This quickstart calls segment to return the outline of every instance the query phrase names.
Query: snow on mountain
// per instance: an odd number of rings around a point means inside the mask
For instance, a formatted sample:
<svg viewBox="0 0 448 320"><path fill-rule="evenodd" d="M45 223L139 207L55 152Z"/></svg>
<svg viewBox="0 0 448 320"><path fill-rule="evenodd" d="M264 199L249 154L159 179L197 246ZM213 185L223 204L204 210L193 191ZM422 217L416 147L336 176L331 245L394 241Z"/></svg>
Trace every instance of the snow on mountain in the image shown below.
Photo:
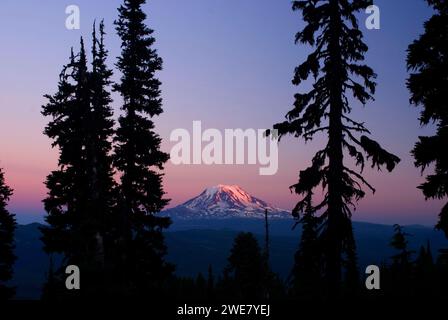
<svg viewBox="0 0 448 320"><path fill-rule="evenodd" d="M164 211L163 214L178 219L227 218L264 218L264 213L267 208L269 217L274 218L290 218L290 213L285 210L274 207L264 201L252 196L240 187L236 185L218 185L206 189L199 195L176 207Z"/></svg>

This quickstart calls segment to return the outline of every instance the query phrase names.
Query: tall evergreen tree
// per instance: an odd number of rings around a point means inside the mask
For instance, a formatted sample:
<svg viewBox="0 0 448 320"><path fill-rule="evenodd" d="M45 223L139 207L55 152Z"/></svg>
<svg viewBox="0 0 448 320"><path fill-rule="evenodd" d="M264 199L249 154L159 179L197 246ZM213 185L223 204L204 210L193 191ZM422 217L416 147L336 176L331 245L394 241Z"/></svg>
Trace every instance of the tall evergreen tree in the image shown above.
<svg viewBox="0 0 448 320"><path fill-rule="evenodd" d="M225 271L226 275L231 278L227 280L233 282L235 292L234 293L234 298L245 299L260 299L264 297L264 288L266 276L265 262L263 254L256 239L252 233L246 233L242 232L236 236L231 252L228 258L228 265Z"/></svg>
<svg viewBox="0 0 448 320"><path fill-rule="evenodd" d="M75 264L82 270L84 287L82 294L88 296L100 292L105 293L106 275L104 271L107 262L109 267L113 262L107 260L106 254L113 251L110 247L112 241L111 230L111 220L114 204L114 185L110 154L113 129L112 112L109 105L111 101L107 88L110 83L111 71L107 69L105 62L107 55L104 45L104 27L101 22L99 41L94 30L92 52L93 56L92 71L88 70L86 54L82 38L80 52L76 57L72 52L69 65L65 66L61 74L57 93L53 96L47 95L48 102L43 108L43 115L53 117L45 129L45 134L54 140L53 147L59 147L59 167L48 176L46 183L49 192L44 204L48 214L46 218L49 226L42 228L45 250L49 253L63 253L64 262L53 278L60 277L66 265ZM46 291L47 297L52 294Z"/></svg>
<svg viewBox="0 0 448 320"><path fill-rule="evenodd" d="M80 133L83 129L82 120L87 109L86 103L81 104L79 100L81 84L77 83L86 74L85 53L83 53L84 57L75 57L72 49L70 61L61 71L57 94L51 95L46 95L48 102L43 108L42 115L51 116L52 120L45 128L45 134L53 140L52 146L59 149L58 169L50 173L46 181L48 192L47 198L43 201L47 213L46 220L48 227L42 228L44 247L47 253L55 252L64 254L67 264L78 263L83 253L79 252L81 247L78 242L82 239L79 230L78 222L82 215L82 207L85 200L83 192L87 184L78 185L83 178L83 149L82 137Z"/></svg>
<svg viewBox="0 0 448 320"><path fill-rule="evenodd" d="M380 145L366 136L369 132L362 122L353 121L349 116L352 109L350 97L364 104L373 99L376 75L370 67L361 63L368 48L364 42L355 14L372 3L368 0L306 0L293 2L293 10L301 10L306 27L296 35L296 42L313 46L314 50L302 64L295 69L293 84L299 86L310 77L315 78L311 91L295 94L294 108L286 115L287 120L274 126L280 136L291 134L309 141L318 133L326 133L328 141L325 147L314 156L311 167L303 171L303 176L292 188L297 194L305 195L321 184L326 190L324 199L313 208L315 212L321 211L319 240L322 244L324 272L329 293L339 293L342 280L342 269L345 264L351 268L356 265L351 220L352 209L357 201L365 196L362 184L375 191L362 176L366 156L372 160L372 167L385 166L390 172L400 160L380 147ZM357 172L344 165L344 152L353 158L361 170ZM298 217L304 210L307 196L295 206L293 214Z"/></svg>
<svg viewBox="0 0 448 320"><path fill-rule="evenodd" d="M103 21L101 21L99 28L100 37L97 39L95 24L92 35L93 40L92 47L92 70L89 77L91 100L91 107L87 125L89 129L87 141L86 157L88 161L89 193L91 197L89 211L96 215L93 229L96 233L96 261L109 269L113 269L116 261L116 247L113 242L116 241L116 230L119 223L116 218L116 185L113 176L112 159L111 155L112 147L112 137L114 133L114 125L109 88L111 81L112 72L107 66L108 53L105 47L104 40L105 34Z"/></svg>
<svg viewBox="0 0 448 320"><path fill-rule="evenodd" d="M419 186L427 199L434 198L440 199L448 197L448 157L445 148L448 137L448 34L448 3L444 0L427 0L428 4L432 6L436 12L425 24L425 33L408 47L407 68L412 72L407 82L407 86L411 93L411 103L424 108L421 112L420 121L422 125L436 124L437 130L435 135L420 137L412 152L415 159L415 165L424 171L429 166L434 164L436 172L426 177L426 182ZM448 237L448 203L440 211L437 227Z"/></svg>
<svg viewBox="0 0 448 320"><path fill-rule="evenodd" d="M7 284L7 281L11 280L13 273L13 266L16 259L14 252L14 234L16 226L15 216L8 211L6 207L9 200L12 194L12 189L6 185L3 171L0 167L0 301L12 298L15 293L15 289Z"/></svg>
<svg viewBox="0 0 448 320"><path fill-rule="evenodd" d="M171 273L173 268L163 260L166 250L162 230L170 225L170 218L156 216L167 204L169 200L164 198L165 193L162 184L162 171L169 155L160 150L161 139L154 129L153 117L162 114L162 100L160 96L160 82L154 74L162 68L162 61L154 47L155 40L152 30L145 25L146 14L141 9L146 0L125 0L119 11L119 19L115 22L117 31L122 41L122 51L117 63L118 68L122 74L120 81L114 88L122 97L124 102L122 106L124 113L119 119L119 127L116 134L116 146L114 162L121 174L120 197L120 204L123 227L122 242L125 243L125 253L128 268L126 274L132 276L131 283L138 292L152 293L147 288L158 287Z"/></svg>

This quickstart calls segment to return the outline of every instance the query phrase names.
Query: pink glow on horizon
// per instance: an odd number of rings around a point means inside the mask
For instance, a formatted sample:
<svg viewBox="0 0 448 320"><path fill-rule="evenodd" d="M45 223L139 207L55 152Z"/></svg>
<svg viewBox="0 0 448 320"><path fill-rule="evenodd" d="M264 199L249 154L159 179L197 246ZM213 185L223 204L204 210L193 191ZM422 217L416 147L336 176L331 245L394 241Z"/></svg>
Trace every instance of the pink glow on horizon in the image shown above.
<svg viewBox="0 0 448 320"><path fill-rule="evenodd" d="M290 210L298 200L298 196L290 193L288 186L296 182L298 171L309 165L309 159L312 148L295 143L303 152L298 153L289 147L290 141L280 144L280 156L279 169L276 175L270 176L258 176L258 165L186 165L176 166L170 163L166 164L164 183L168 198L172 199L168 207L176 206L199 194L207 187L220 184L236 184L240 186L252 195L264 200L278 207ZM354 220L378 221L419 222L436 221L437 215L442 205L441 201L425 201L421 193L416 187L423 179L408 159L398 167L393 173L381 172L366 170L367 179L376 187L377 192L373 195L368 192L366 198L360 201L358 208L354 213ZM22 130L22 137L15 140L3 140L1 148L4 152L0 164L5 170L8 184L15 190L9 206L12 210L28 215L42 215L44 211L41 201L46 196L46 189L44 185L45 178L51 170L55 169L57 161L57 150L50 148L50 141L42 135L37 137L35 144L27 145L24 140L39 133ZM169 143L164 146L164 150L169 151ZM321 190L317 190L315 195L319 198ZM166 142L168 137L163 136Z"/></svg>
<svg viewBox="0 0 448 320"><path fill-rule="evenodd" d="M268 202L278 207L290 210L300 197L289 192L288 186L296 182L298 171L308 165L310 150L305 146L304 152L291 158L291 150L281 143L279 169L276 175L270 176L258 176L258 165L186 165L176 166L170 163L166 164L164 183L168 198L172 199L168 207L176 206L199 194L207 187L222 184L237 184L252 195ZM354 220L395 222L407 221L415 223L419 222L436 221L437 215L442 205L441 201L425 201L421 193L416 187L423 179L410 163L402 163L394 173L366 171L367 179L378 189L374 195L367 192L366 198L360 201L354 215ZM41 142L47 145L34 145L22 149L20 140L11 148L2 148L8 151L3 154L0 166L5 169L7 182L15 190L9 206L12 211L16 211L22 214L41 216L43 212L42 200L46 194L44 183L47 174L56 167L57 151L50 148L48 140L44 138ZM48 149L46 153L36 151L40 148ZM316 190L317 200L321 195L321 190ZM165 152L170 149L166 145ZM12 151L17 148L17 152Z"/></svg>

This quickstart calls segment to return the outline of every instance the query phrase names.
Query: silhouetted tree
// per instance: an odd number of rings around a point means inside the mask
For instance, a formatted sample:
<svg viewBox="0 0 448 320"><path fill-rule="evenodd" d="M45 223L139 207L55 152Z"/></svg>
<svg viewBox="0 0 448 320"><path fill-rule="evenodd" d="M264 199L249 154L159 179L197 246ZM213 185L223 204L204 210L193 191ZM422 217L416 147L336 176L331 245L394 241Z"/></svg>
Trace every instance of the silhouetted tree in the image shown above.
<svg viewBox="0 0 448 320"><path fill-rule="evenodd" d="M107 284L105 268L110 269L115 263L105 255L112 252L112 216L115 204L114 185L111 155L111 137L113 133L113 125L110 94L107 90L112 73L106 66L107 51L104 46L104 24L100 24L100 40L96 36L96 31L93 32L92 61L92 71L88 71L86 55L82 38L80 51L76 58L72 53L69 64L65 66L60 76L58 91L54 96L47 95L48 104L43 107L43 115L53 117L45 129L45 134L54 140L53 147L59 147L59 168L51 173L47 178L46 184L49 191L47 197L44 201L45 208L48 213L46 220L50 226L42 228L44 245L47 253L63 253L64 259L61 268L55 272L53 282L62 272L66 265L75 264L83 271L83 286L82 295L89 296L100 292L105 293ZM51 293L45 292L48 297Z"/></svg>
<svg viewBox="0 0 448 320"><path fill-rule="evenodd" d="M398 252L390 258L393 260L390 268L391 271L392 287L393 292L407 294L407 295L411 294L411 284L413 264L411 258L414 252L414 251L409 250L407 236L408 238L409 234L405 233L400 225L395 224L394 227L394 234L390 243L391 247L395 249Z"/></svg>
<svg viewBox="0 0 448 320"><path fill-rule="evenodd" d="M105 33L103 20L99 26L99 38L98 40L95 23L92 35L92 69L89 75L89 86L91 97L91 109L87 121L88 133L86 151L88 181L90 197L88 211L92 213L92 229L95 233L95 259L100 267L97 271L102 272L95 277L109 280L102 285L109 285L116 272L116 266L118 259L116 255L117 228L119 228L120 222L116 216L117 188L113 177L114 173L111 154L112 148L112 138L114 134L114 128L113 111L111 105L112 100L110 94L109 89L113 72L107 66L108 52L105 47L104 41Z"/></svg>
<svg viewBox="0 0 448 320"><path fill-rule="evenodd" d="M299 182L291 187L297 194L305 195L321 184L326 190L323 201L315 205L314 210L321 213L318 239L322 244L322 254L326 286L331 294L338 294L341 287L343 266L353 269L355 264L354 245L351 223L352 208L357 201L365 196L362 184L375 191L361 175L365 162L365 155L372 160L372 167L386 166L389 171L393 170L400 159L384 150L379 144L366 136L369 132L362 122L353 121L349 116L353 106L349 103L350 96L364 104L373 99L376 84L374 80L376 76L371 68L360 63L368 49L364 42L362 33L359 29L355 14L372 3L367 0L328 0L322 1L307 0L293 2L293 10L301 10L305 24L304 29L296 35L296 43L311 44L315 49L302 64L295 69L293 84L298 86L310 77L315 78L311 91L295 94L294 108L286 115L287 120L274 126L280 137L290 134L310 140L318 133L326 133L328 138L327 146L314 156L311 167L301 172ZM344 152L354 159L356 164L361 169L358 173L344 165ZM306 205L306 196L294 208L293 215L297 217L303 212ZM353 274L351 271L345 275Z"/></svg>
<svg viewBox="0 0 448 320"><path fill-rule="evenodd" d="M419 295L429 297L434 293L435 287L435 279L436 271L434 262L429 242L429 240L425 248L423 245L420 249L417 257L415 261L415 273L416 291Z"/></svg>
<svg viewBox="0 0 448 320"><path fill-rule="evenodd" d="M123 5L119 8L119 19L115 22L117 32L121 39L122 54L118 59L117 66L122 75L119 83L114 86L114 90L119 92L124 102L121 108L125 113L120 118L115 140L116 144L114 162L121 174L120 197L120 208L123 228L122 237L127 268L125 274L131 277L131 284L139 293L154 294L149 288L159 287L172 272L173 267L164 261L166 250L162 230L168 227L171 222L169 218L156 216L167 204L169 200L164 198L165 193L162 184L162 172L165 163L170 156L160 150L161 139L154 129L153 117L162 113L162 100L160 96L160 81L155 77L155 73L162 69L162 60L153 47L155 41L152 30L145 25L146 14L141 10L145 0L125 0Z"/></svg>
<svg viewBox="0 0 448 320"><path fill-rule="evenodd" d="M441 249L437 258L436 266L437 274L437 282L438 286L437 287L438 293L442 296L448 296L448 289L447 291L448 285L448 249Z"/></svg>
<svg viewBox="0 0 448 320"><path fill-rule="evenodd" d="M409 234L404 232L402 227L396 223L394 226L394 234L391 241L390 245L399 252L396 255L392 256L393 264L402 268L410 269L411 262L411 258L413 251L408 250L408 242L407 238Z"/></svg>
<svg viewBox="0 0 448 320"><path fill-rule="evenodd" d="M267 268L269 268L270 249L270 243L269 230L268 211L269 210L265 209L265 239L264 254L266 262Z"/></svg>
<svg viewBox="0 0 448 320"><path fill-rule="evenodd" d="M14 254L14 234L16 226L15 216L8 211L6 207L9 200L12 194L12 189L6 185L3 171L0 167L0 301L12 298L15 293L15 289L7 284L7 281L11 280L13 273L13 268L16 257Z"/></svg>
<svg viewBox="0 0 448 320"><path fill-rule="evenodd" d="M302 233L299 248L295 255L294 264L291 274L291 288L290 292L292 296L309 299L313 299L319 296L321 287L321 272L322 270L319 251L318 234L318 218L315 216L313 208L311 204L311 192L307 196L307 203L304 214L297 222L302 225Z"/></svg>
<svg viewBox="0 0 448 320"><path fill-rule="evenodd" d="M236 236L230 255L228 258L228 265L225 270L224 279L229 278L234 284L233 298L246 299L259 299L264 298L264 281L266 277L265 272L265 263L263 255L256 239L252 233L246 233L242 232Z"/></svg>
<svg viewBox="0 0 448 320"><path fill-rule="evenodd" d="M270 265L270 237L269 224L268 211L269 210L265 209L265 233L263 255L262 253L264 263L263 272L264 278L262 282L263 286L263 292L260 293L264 299L279 299L285 296L285 288L284 284L276 273L273 272Z"/></svg>
<svg viewBox="0 0 448 320"><path fill-rule="evenodd" d="M349 229L351 230L347 233L350 235L347 239L346 246L346 255L343 261L343 267L345 268L344 281L344 291L345 295L356 296L359 291L360 287L360 282L358 266L358 259L356 250L356 246L353 229L353 227L350 223Z"/></svg>
<svg viewBox="0 0 448 320"><path fill-rule="evenodd" d="M48 192L47 197L43 202L48 214L45 219L48 225L42 228L44 247L45 251L50 254L54 252L63 254L65 259L63 265L74 264L79 265L85 254L83 249L86 241L91 241L83 233L81 220L85 212L87 179L85 172L85 160L83 148L83 120L89 109L87 82L87 68L84 48L81 41L81 53L75 57L72 50L70 61L61 71L57 94L51 95L46 95L48 102L43 108L42 115L51 116L52 120L45 128L45 134L53 140L52 146L59 149L58 169L51 172L46 181ZM53 279L48 280L55 281L57 275L52 273ZM55 272L60 276L63 271L57 270ZM52 294L46 291L47 298Z"/></svg>
<svg viewBox="0 0 448 320"><path fill-rule="evenodd" d="M412 151L415 159L415 165L421 168L422 172L431 164L435 164L435 173L426 177L426 182L419 186L426 198L446 198L448 194L448 157L445 148L448 137L448 45L448 3L444 0L426 0L437 11L425 24L425 31L423 35L409 46L407 60L408 70L412 71L407 83L407 86L411 93L411 104L423 107L420 118L421 125L426 125L436 123L437 131L434 136L421 136ZM448 203L440 211L437 227L448 237Z"/></svg>
<svg viewBox="0 0 448 320"><path fill-rule="evenodd" d="M235 294L237 291L237 287L229 269L230 268L225 268L222 273L222 276L219 276L217 280L216 287L216 296L220 299L224 299L226 300L238 298Z"/></svg>
<svg viewBox="0 0 448 320"><path fill-rule="evenodd" d="M205 300L207 297L207 282L202 273L199 273L196 279L195 284L195 297L200 300Z"/></svg>
<svg viewBox="0 0 448 320"><path fill-rule="evenodd" d="M46 276L46 281L43 286L41 296L41 300L47 301L51 301L59 297L64 297L66 293L66 289L63 282L60 278L60 274L60 270L57 270L59 273L55 272L55 266L53 256L50 252L49 263L49 267Z"/></svg>

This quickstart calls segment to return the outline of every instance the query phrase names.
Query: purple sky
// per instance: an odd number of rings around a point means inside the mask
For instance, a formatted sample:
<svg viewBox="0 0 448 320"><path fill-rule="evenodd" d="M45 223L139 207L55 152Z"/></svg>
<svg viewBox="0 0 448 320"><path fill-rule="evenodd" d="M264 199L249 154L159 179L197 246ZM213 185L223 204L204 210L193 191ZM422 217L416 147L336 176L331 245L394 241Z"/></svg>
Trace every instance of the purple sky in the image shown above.
<svg viewBox="0 0 448 320"><path fill-rule="evenodd" d="M162 83L165 113L155 122L164 141L163 150L170 151L169 135L174 128L185 128L191 132L193 120L201 120L204 128L267 128L278 122L291 107L296 89L291 82L294 67L304 60L309 48L294 45L294 35L302 26L299 13L292 13L289 0L149 0L145 8L149 16L148 23L155 31L157 49L164 60L164 69L159 75ZM54 93L62 65L67 62L71 45L77 48L81 34L89 44L92 21L104 18L108 35L106 40L110 53L110 66L115 62L120 49L112 24L121 0L89 1L85 0L63 1L2 0L0 7L1 68L0 73L0 166L5 169L8 182L16 191L9 208L17 214L20 222L39 221L44 213L41 200L45 195L44 178L56 165L57 151L50 148L50 141L41 133L47 121L40 113L44 93ZM375 0L381 11L381 30L369 31L363 28L370 49L366 60L378 74L376 101L364 107L356 105L353 117L366 123L374 138L403 159L393 174L366 171L367 178L378 190L360 203L353 219L383 223L418 223L432 225L442 204L439 200L426 202L416 187L423 180L409 153L419 135L430 134L432 128L420 129L417 109L409 105L409 95L405 86L406 73L405 58L407 45L422 32L422 24L432 13L423 0ZM277 206L290 209L298 199L287 190L295 182L299 170L308 165L313 153L324 142L317 140L307 144L288 137L281 142L279 170L275 176L258 176L258 165L178 166L167 164L165 186L174 206L198 194L207 186L219 184L238 184L250 193ZM65 29L65 7L72 4L79 5L81 12L81 30ZM118 114L120 100L115 96L114 106Z"/></svg>

